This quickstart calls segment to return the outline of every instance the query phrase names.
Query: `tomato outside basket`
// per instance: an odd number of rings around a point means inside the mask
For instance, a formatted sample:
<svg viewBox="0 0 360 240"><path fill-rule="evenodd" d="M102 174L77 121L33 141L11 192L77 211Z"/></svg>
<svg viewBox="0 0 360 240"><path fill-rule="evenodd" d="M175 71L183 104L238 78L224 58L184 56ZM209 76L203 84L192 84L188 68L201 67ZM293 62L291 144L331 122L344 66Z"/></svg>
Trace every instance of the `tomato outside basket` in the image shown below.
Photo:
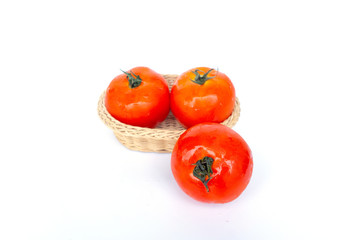
<svg viewBox="0 0 360 240"><path fill-rule="evenodd" d="M154 128L147 128L134 126L122 123L111 116L107 110L104 103L105 95L105 90L98 101L98 113L101 119L114 133L117 139L126 147L132 150L147 152L158 152L167 153L172 152L174 145L179 137L186 129L179 123L171 112L171 110L166 119ZM225 125L231 128L235 125L239 118L240 114L240 104L238 98L236 98L235 106L231 115L223 122L221 124ZM178 75L172 74L165 74L163 76L168 83L170 90Z"/></svg>

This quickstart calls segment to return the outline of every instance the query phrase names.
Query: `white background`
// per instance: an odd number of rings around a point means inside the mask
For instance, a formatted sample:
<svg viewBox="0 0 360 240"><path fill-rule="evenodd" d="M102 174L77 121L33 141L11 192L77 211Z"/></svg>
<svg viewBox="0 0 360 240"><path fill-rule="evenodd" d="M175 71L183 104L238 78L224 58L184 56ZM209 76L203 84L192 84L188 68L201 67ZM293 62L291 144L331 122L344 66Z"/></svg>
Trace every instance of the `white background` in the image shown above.
<svg viewBox="0 0 360 240"><path fill-rule="evenodd" d="M358 1L327 1L313 0L291 1L153 1L0 1L0 239L108 240L123 239L360 239L359 229L360 137L359 121L360 39L360 9ZM247 141L253 152L254 170L250 184L240 197L231 203L219 205L196 202L183 193L176 184L170 171L170 154L141 153L125 149L97 116L97 100L109 83L121 70L141 65L149 67L160 73L180 73L193 67L206 66L218 68L232 79L242 108L240 120L234 128Z"/></svg>

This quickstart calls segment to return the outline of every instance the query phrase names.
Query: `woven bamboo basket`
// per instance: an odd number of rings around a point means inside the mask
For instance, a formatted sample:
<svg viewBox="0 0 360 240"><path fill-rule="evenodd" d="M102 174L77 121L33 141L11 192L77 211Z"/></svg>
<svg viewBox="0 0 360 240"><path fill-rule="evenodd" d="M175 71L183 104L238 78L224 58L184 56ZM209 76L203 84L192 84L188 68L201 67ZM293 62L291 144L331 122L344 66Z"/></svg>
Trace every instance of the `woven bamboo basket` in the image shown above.
<svg viewBox="0 0 360 240"><path fill-rule="evenodd" d="M126 147L132 150L147 152L156 152L165 153L172 152L174 146L178 138L186 129L179 123L171 112L171 111L166 119L154 128L146 128L129 125L122 123L111 116L107 110L104 103L105 93L104 91L100 98L98 104L98 113L103 122L113 131L117 139ZM232 113L222 124L232 128L239 119L240 111L240 105L237 97L234 109ZM170 74L165 74L164 77L167 80L170 90L178 75Z"/></svg>

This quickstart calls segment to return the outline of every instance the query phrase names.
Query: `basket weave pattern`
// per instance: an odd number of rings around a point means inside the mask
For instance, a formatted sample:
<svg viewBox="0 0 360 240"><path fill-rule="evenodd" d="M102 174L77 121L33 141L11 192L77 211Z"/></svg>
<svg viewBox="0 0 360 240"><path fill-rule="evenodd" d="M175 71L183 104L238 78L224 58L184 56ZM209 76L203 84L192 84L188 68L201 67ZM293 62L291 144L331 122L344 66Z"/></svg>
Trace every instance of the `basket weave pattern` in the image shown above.
<svg viewBox="0 0 360 240"><path fill-rule="evenodd" d="M98 113L103 122L113 131L116 137L123 145L132 150L147 152L172 152L174 145L179 137L186 129L179 123L171 112L169 114L165 120L156 126L156 128L146 128L129 125L122 123L111 116L107 110L104 103L105 95L105 91L100 97L98 104ZM239 101L236 97L236 101L234 109L232 113L222 124L232 128L238 120L240 113L240 106ZM168 83L170 90L178 75L170 74L162 75Z"/></svg>

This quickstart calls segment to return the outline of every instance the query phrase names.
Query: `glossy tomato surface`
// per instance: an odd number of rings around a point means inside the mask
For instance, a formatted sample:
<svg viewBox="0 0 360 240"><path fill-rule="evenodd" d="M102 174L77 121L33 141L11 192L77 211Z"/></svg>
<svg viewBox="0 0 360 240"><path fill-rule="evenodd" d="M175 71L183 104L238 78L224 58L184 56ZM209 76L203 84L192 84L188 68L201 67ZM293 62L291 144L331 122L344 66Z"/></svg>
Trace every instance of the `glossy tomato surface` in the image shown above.
<svg viewBox="0 0 360 240"><path fill-rule="evenodd" d="M146 67L136 67L114 78L106 90L105 102L105 106L110 114L116 119L126 124L143 127L154 127L166 118L169 112L170 107L169 102L169 89L166 81L163 76Z"/></svg>
<svg viewBox="0 0 360 240"><path fill-rule="evenodd" d="M180 75L176 80L171 91L171 110L180 123L187 128L199 123L206 122L215 122L220 123L227 119L231 114L235 105L235 89L230 79L225 74L210 68L204 67L197 67L189 70Z"/></svg>
<svg viewBox="0 0 360 240"><path fill-rule="evenodd" d="M213 123L203 123L192 127L187 130L181 135L176 144L172 153L171 164L171 169L176 181L182 190L191 197L199 201L214 203L224 203L229 202L237 198L244 190L248 184L252 175L253 163L252 154L247 144L240 135L233 130L221 124Z"/></svg>

